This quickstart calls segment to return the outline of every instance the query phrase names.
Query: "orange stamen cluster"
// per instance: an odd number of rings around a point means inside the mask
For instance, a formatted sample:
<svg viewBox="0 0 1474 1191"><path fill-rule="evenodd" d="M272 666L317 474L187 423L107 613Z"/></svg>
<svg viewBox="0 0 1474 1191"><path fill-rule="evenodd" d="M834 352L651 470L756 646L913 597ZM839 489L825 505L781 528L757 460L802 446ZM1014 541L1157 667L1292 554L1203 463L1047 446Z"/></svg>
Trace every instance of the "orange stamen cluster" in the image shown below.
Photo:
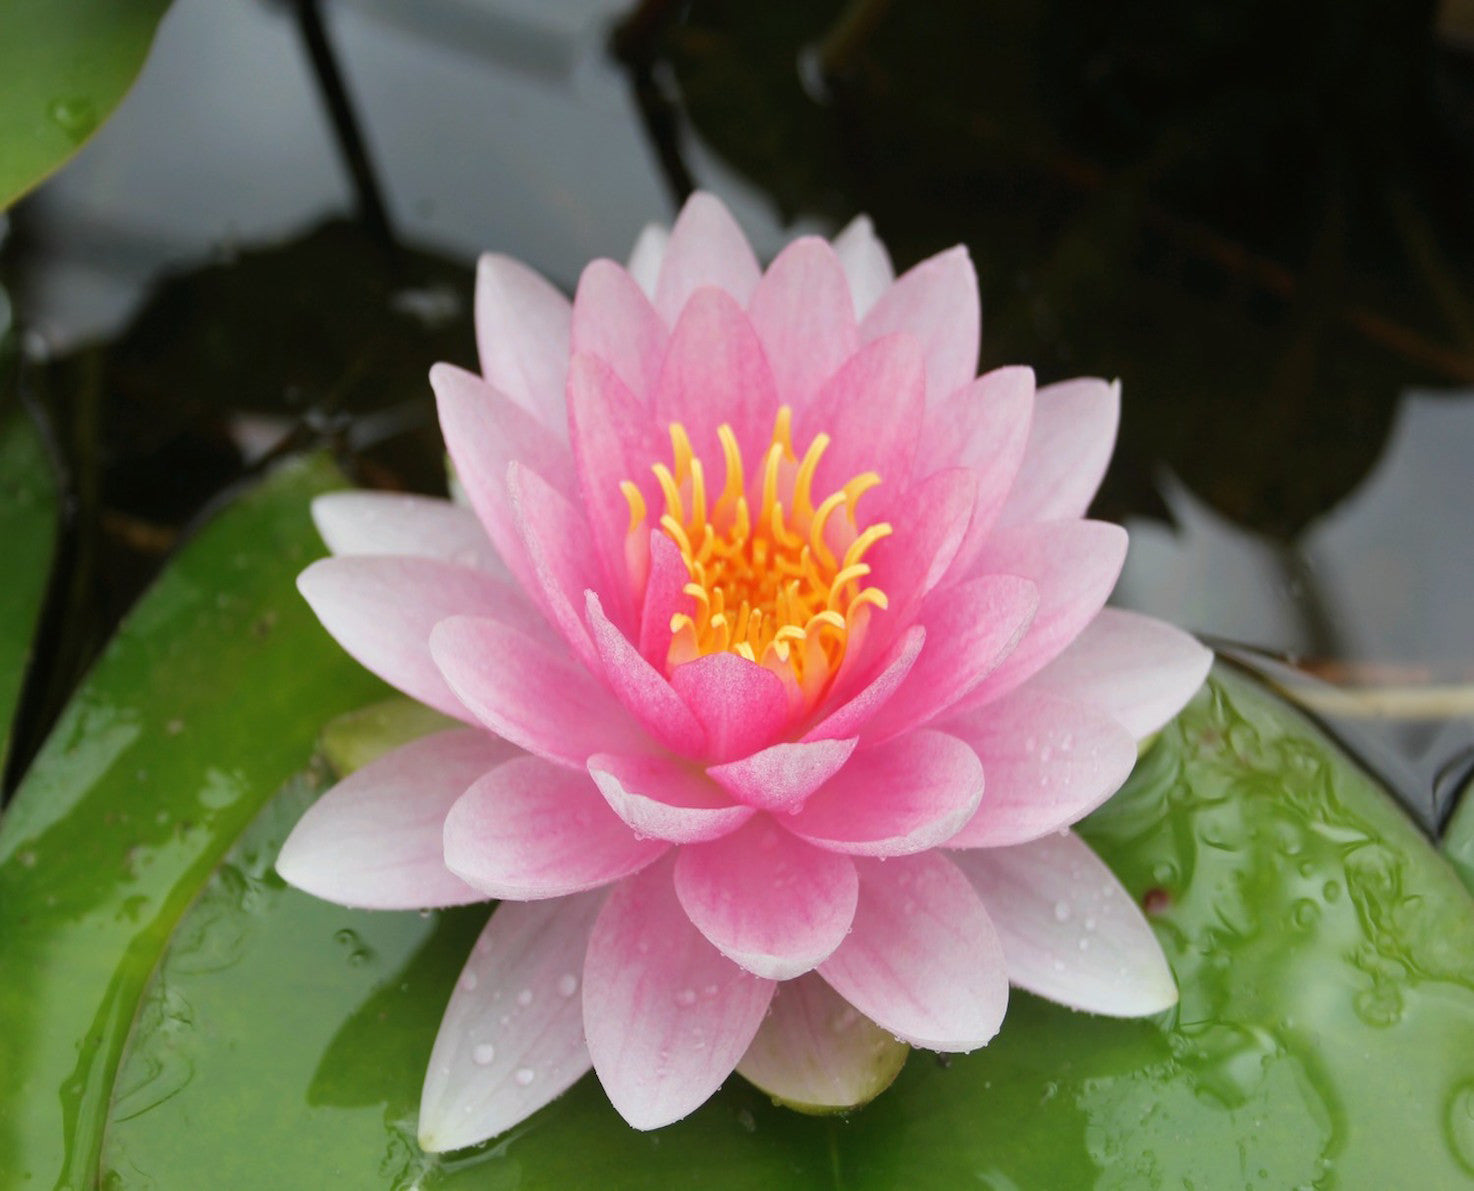
<svg viewBox="0 0 1474 1191"><path fill-rule="evenodd" d="M861 473L814 505L811 489L815 473L830 440L826 434L817 435L799 460L791 442L791 410L780 408L751 501L748 496L740 448L729 424L717 431L725 460L725 486L711 501L704 464L694 453L684 426L671 424L672 467L658 463L652 467L666 506L658 525L680 550L691 580L683 588L694 604L693 611L672 616L669 662L675 664L714 652L731 651L794 679L805 696L817 697L842 660L857 613L866 606L887 607L885 593L864 583L872 568L862 560L870 547L893 531L887 522L859 528L855 507L863 494L881 482L874 472ZM631 509L631 532L641 532L647 515L644 497L633 482L620 485Z"/></svg>

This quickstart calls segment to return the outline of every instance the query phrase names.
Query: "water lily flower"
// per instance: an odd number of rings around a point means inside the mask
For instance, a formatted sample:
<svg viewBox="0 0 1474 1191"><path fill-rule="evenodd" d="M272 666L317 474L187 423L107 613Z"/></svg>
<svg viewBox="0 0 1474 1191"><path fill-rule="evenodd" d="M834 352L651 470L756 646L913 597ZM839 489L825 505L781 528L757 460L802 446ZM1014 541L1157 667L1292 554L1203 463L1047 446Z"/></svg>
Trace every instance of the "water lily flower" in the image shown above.
<svg viewBox="0 0 1474 1191"><path fill-rule="evenodd" d="M419 1124L425 1149L456 1149L508 1130L593 1068L615 1108L637 1129L660 1127L693 1112L736 1070L782 1100L818 1108L864 1101L895 1073L894 1041L948 1053L983 1047L1003 1022L1010 984L1087 1012L1130 1016L1161 1012L1177 997L1165 959L1137 905L1070 827L1121 786L1144 738L1179 710L1207 673L1208 651L1167 624L1103 606L1125 559L1125 531L1083 517L1113 450L1118 387L1088 378L1040 388L1022 366L975 375L981 322L975 274L964 248L943 252L896 278L885 249L863 217L832 240L797 238L764 270L723 204L698 193L669 230L647 229L627 266L599 259L584 270L572 302L519 262L487 255L477 275L476 322L482 376L441 364L431 374L444 436L468 505L365 492L325 496L313 510L333 556L307 568L299 585L325 626L351 655L404 692L466 724L402 747L347 777L303 816L277 865L291 884L346 906L419 909L501 898L454 989L428 1066Z"/></svg>

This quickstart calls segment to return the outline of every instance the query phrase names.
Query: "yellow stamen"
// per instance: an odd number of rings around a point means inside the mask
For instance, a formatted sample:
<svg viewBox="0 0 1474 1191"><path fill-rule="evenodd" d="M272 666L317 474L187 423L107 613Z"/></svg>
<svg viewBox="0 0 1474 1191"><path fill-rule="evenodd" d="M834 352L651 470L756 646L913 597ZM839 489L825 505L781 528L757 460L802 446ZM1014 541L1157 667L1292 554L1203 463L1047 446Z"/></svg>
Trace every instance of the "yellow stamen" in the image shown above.
<svg viewBox="0 0 1474 1191"><path fill-rule="evenodd" d="M670 424L671 462L651 465L665 506L656 523L681 552L690 579L683 587L690 610L673 614L667 664L673 666L708 653L728 651L770 668L810 706L821 697L843 659L855 617L862 608L886 609L888 601L880 588L861 586L872 570L863 559L869 549L892 532L891 524L857 525L857 502L881 481L873 471L857 475L814 505L813 481L831 438L818 433L799 458L793 449L791 409L780 408L751 493L747 491L741 449L731 425L716 430L726 470L722 490L712 502L705 469L681 423ZM640 489L628 479L619 485L630 509L630 534L643 533L649 510ZM849 522L825 536L833 517L842 506Z"/></svg>

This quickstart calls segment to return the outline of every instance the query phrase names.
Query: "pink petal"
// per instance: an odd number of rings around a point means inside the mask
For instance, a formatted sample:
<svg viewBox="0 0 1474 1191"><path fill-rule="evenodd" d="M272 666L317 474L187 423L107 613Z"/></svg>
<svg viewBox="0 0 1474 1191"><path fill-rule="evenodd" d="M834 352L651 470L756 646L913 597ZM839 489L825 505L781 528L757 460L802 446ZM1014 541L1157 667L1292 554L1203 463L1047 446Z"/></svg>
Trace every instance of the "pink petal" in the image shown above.
<svg viewBox="0 0 1474 1191"><path fill-rule="evenodd" d="M1084 378L1043 387L1037 395L1033 422L1025 457L999 522L1004 525L1083 517L1104 475L1114 447L1119 420L1120 404L1120 383Z"/></svg>
<svg viewBox="0 0 1474 1191"><path fill-rule="evenodd" d="M309 566L298 576L298 588L330 634L361 664L413 698L464 721L472 718L441 674L430 654L429 641L433 629L443 619L464 614L492 615L529 634L546 632L519 593L482 572L424 558L349 556L325 558Z"/></svg>
<svg viewBox="0 0 1474 1191"><path fill-rule="evenodd" d="M739 968L709 944L682 910L673 888L671 860L654 866L614 889L595 923L585 964L584 1017L589 1051L598 1077L615 1108L634 1128L653 1129L682 1118L703 1103L723 1082L754 1037L772 997L774 985Z"/></svg>
<svg viewBox="0 0 1474 1191"><path fill-rule="evenodd" d="M604 362L633 395L639 408L647 408L668 338L665 326L635 279L613 261L597 260L587 266L580 279L573 306L571 344L573 355L588 354Z"/></svg>
<svg viewBox="0 0 1474 1191"><path fill-rule="evenodd" d="M966 248L959 245L914 266L885 291L863 318L860 337L866 341L897 332L907 332L920 339L926 355L927 399L929 406L972 380L976 374L980 342L980 312L977 278Z"/></svg>
<svg viewBox="0 0 1474 1191"><path fill-rule="evenodd" d="M588 761L589 774L612 809L638 836L685 844L715 839L735 831L755 814L751 807L733 803L723 790L697 770L667 758L597 754Z"/></svg>
<svg viewBox="0 0 1474 1191"><path fill-rule="evenodd" d="M934 592L924 606L923 615L928 644L900 687L865 727L866 740L878 740L903 733L940 715L975 689L1015 648L1026 632L1038 607L1038 594L1031 582L1006 575L989 575Z"/></svg>
<svg viewBox="0 0 1474 1191"><path fill-rule="evenodd" d="M557 436L533 417L477 377L451 365L436 364L429 375L437 400L441 428L449 453L466 496L502 558L529 592L536 585L515 521L505 481L508 466L514 459L535 471L556 488L572 492L575 480L570 453Z"/></svg>
<svg viewBox="0 0 1474 1191"><path fill-rule="evenodd" d="M760 268L746 237L723 203L714 196L700 191L687 200L670 233L655 289L654 305L667 324L674 324L697 289L710 286L720 288L741 306L746 305L760 279Z"/></svg>
<svg viewBox="0 0 1474 1191"><path fill-rule="evenodd" d="M518 754L516 748L480 730L454 730L416 740L359 769L323 795L298 822L281 849L276 870L290 884L313 895L342 905L374 909L404 909L465 904L486 899L484 894L468 886L445 867L442 844L444 820L453 803L485 773Z"/></svg>
<svg viewBox="0 0 1474 1191"><path fill-rule="evenodd" d="M550 430L561 437L565 429L564 384L569 357L571 309L566 297L540 276L515 259L488 253L478 263L475 300L476 337L483 375L490 384L533 415Z"/></svg>
<svg viewBox="0 0 1474 1191"><path fill-rule="evenodd" d="M736 1071L776 1100L806 1111L837 1111L866 1104L894 1081L911 1050L854 1009L814 972L778 985L766 1018Z"/></svg>
<svg viewBox="0 0 1474 1191"><path fill-rule="evenodd" d="M735 761L709 768L707 773L741 803L766 811L797 811L808 797L843 766L854 750L857 740L851 739L827 739L810 742L780 743Z"/></svg>
<svg viewBox="0 0 1474 1191"><path fill-rule="evenodd" d="M956 564L960 572L977 556L1008 498L1024 454L1030 428L1034 396L1033 370L1023 367L997 368L947 397L928 418L919 455L919 472L954 462L972 470L978 481L975 509Z"/></svg>
<svg viewBox="0 0 1474 1191"><path fill-rule="evenodd" d="M945 723L945 728L969 743L982 760L988 791L975 817L948 843L948 847L999 847L1035 839L1078 821L1120 788L1136 762L1137 751L1133 736L1108 715L1087 705L1026 688Z"/></svg>
<svg viewBox="0 0 1474 1191"><path fill-rule="evenodd" d="M892 491L896 497L908 486L921 428L925 396L925 373L919 342L910 335L891 335L872 341L852 355L841 369L825 383L807 409L800 409L795 418L794 445L801 454L820 432L832 438L815 474L814 493L815 503L863 472L874 471L880 476L882 487L875 495Z"/></svg>
<svg viewBox="0 0 1474 1191"><path fill-rule="evenodd" d="M874 674L857 693L841 704L804 735L803 741L817 741L843 738L858 733L891 698L913 668L924 647L925 631L922 626L912 626L895 641L877 666Z"/></svg>
<svg viewBox="0 0 1474 1191"><path fill-rule="evenodd" d="M678 546L661 530L650 530L649 535L650 568L641 616L639 645L641 654L654 666L665 668L672 640L671 619L678 613L691 614L695 602L684 591L685 585L691 581L691 575Z"/></svg>
<svg viewBox="0 0 1474 1191"><path fill-rule="evenodd" d="M1170 1008L1177 1000L1177 989L1162 950L1140 909L1112 873L1078 837L1068 833L1056 833L1024 845L954 854L953 858L985 902L1002 944L1011 983L1077 1010L1123 1017L1145 1016Z"/></svg>
<svg viewBox="0 0 1474 1191"><path fill-rule="evenodd" d="M663 674L652 666L605 616L597 594L589 592L586 597L587 617L607 680L620 700L653 737L678 754L690 757L702 755L706 747L706 734L694 715Z"/></svg>
<svg viewBox="0 0 1474 1191"><path fill-rule="evenodd" d="M828 244L818 237L804 237L789 244L775 259L753 293L748 312L773 373L779 402L801 410L859 346L858 331L848 284L839 261Z"/></svg>
<svg viewBox="0 0 1474 1191"><path fill-rule="evenodd" d="M514 461L507 468L507 485L517 525L536 584L532 593L572 650L589 669L598 670L599 660L584 620L585 592L600 582L598 560L590 549L588 525L581 513L539 475Z"/></svg>
<svg viewBox="0 0 1474 1191"><path fill-rule="evenodd" d="M1056 693L1105 710L1138 739L1151 735L1176 715L1203 683L1214 655L1189 635L1161 621L1132 612L1107 607L1100 612L1067 649L1029 680L1028 687Z"/></svg>
<svg viewBox="0 0 1474 1191"><path fill-rule="evenodd" d="M406 494L355 490L326 493L312 500L313 521L332 554L338 555L395 555L431 558L485 572L506 583L512 578L479 521L470 510L444 500Z"/></svg>
<svg viewBox="0 0 1474 1191"><path fill-rule="evenodd" d="M889 857L925 851L949 839L972 817L984 792L984 771L976 755L964 742L944 733L923 729L857 752L844 768L806 802L800 811L783 819L784 825L799 836L826 849L856 855Z"/></svg>
<svg viewBox="0 0 1474 1191"><path fill-rule="evenodd" d="M871 220L866 215L858 215L833 239L832 246L847 276L856 315L863 317L894 281L894 271L888 251L875 233Z"/></svg>
<svg viewBox="0 0 1474 1191"><path fill-rule="evenodd" d="M985 908L967 880L948 859L934 852L916 856L858 862L862 884L852 932L818 971L844 999L891 1034L914 1045L940 1051L968 1051L982 1046L995 1035L1006 1011L1008 980L1002 948Z"/></svg>
<svg viewBox="0 0 1474 1191"><path fill-rule="evenodd" d="M582 998L577 995L591 928L605 895L586 893L565 898L526 903L508 902L500 906L482 931L451 996L432 1050L420 1103L419 1138L421 1147L431 1153L460 1149L507 1131L566 1090L592 1066L583 1034Z"/></svg>
<svg viewBox="0 0 1474 1191"><path fill-rule="evenodd" d="M982 683L968 700L968 705L982 705L1017 686L1062 652L1097 615L1120 573L1127 547L1127 533L1117 525L1092 521L1062 521L1012 527L993 533L976 567L982 573L1013 575L1031 581L1038 588L1039 606L1033 621L1020 643Z"/></svg>
<svg viewBox="0 0 1474 1191"><path fill-rule="evenodd" d="M669 442L655 427L646 411L605 362L580 354L571 364L568 390L570 433L584 507L616 617L623 624L633 613L642 576L631 575L625 543L630 531L630 508L620 488L623 481L632 481L642 492L648 505L654 505L654 483L651 464L669 456Z"/></svg>
<svg viewBox="0 0 1474 1191"><path fill-rule="evenodd" d="M646 736L613 696L559 646L486 618L458 617L441 622L431 634L430 652L456 697L482 722L499 735L540 756L582 771L588 756L601 751L638 753L651 747Z"/></svg>
<svg viewBox="0 0 1474 1191"><path fill-rule="evenodd" d="M692 922L719 951L749 972L774 980L786 980L808 972L833 953L847 934L857 906L858 884L854 862L845 856L823 851L794 837L764 814L722 839L682 848L675 866L675 892Z"/></svg>
<svg viewBox="0 0 1474 1191"><path fill-rule="evenodd" d="M723 652L709 654L673 668L671 683L692 710L707 732L707 760L718 763L742 757L771 745L790 719L788 694L781 680L772 672L737 655Z"/></svg>
<svg viewBox="0 0 1474 1191"><path fill-rule="evenodd" d="M657 224L648 224L643 227L636 240L627 264L628 271L647 296L653 297L669 239L669 230Z"/></svg>
<svg viewBox="0 0 1474 1191"><path fill-rule="evenodd" d="M554 898L603 886L644 868L668 848L664 842L639 838L610 810L589 777L535 757L519 757L483 776L453 804L445 820L443 836L445 865L472 886L492 897L519 900Z"/></svg>
<svg viewBox="0 0 1474 1191"><path fill-rule="evenodd" d="M874 571L867 581L883 590L889 598L888 621L896 626L911 624L923 599L948 572L963 541L977 501L978 479L973 470L955 467L934 473L910 489L891 516L894 533L878 542L866 557Z"/></svg>
<svg viewBox="0 0 1474 1191"><path fill-rule="evenodd" d="M777 409L775 384L755 332L738 303L723 290L708 287L697 291L687 303L673 331L655 392L655 414L658 425L680 423L686 430L696 457L720 472L723 454L717 432L721 424L730 423L745 459L757 459L770 442ZM708 485L719 493L724 477L712 472Z"/></svg>

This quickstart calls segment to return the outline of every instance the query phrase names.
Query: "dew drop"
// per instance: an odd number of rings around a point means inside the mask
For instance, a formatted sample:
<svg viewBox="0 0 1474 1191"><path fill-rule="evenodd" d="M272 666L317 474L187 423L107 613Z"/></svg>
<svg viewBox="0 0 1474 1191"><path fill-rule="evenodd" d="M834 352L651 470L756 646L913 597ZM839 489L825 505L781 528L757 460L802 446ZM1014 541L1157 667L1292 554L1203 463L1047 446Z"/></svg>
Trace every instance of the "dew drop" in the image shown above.
<svg viewBox="0 0 1474 1191"><path fill-rule="evenodd" d="M460 989L467 992L474 991L479 983L477 975L473 972L468 970L463 972L458 982Z"/></svg>
<svg viewBox="0 0 1474 1191"><path fill-rule="evenodd" d="M534 1000L532 990L524 988L517 994L517 1002L519 1006L525 1008L531 1005Z"/></svg>
<svg viewBox="0 0 1474 1191"><path fill-rule="evenodd" d="M1056 921L1062 923L1068 921L1071 915L1071 910L1069 904L1063 900L1055 902L1054 909L1054 916Z"/></svg>
<svg viewBox="0 0 1474 1191"><path fill-rule="evenodd" d="M473 1048L472 1055L473 1060L477 1065L486 1066L492 1063L495 1058L495 1047L490 1043L480 1043Z"/></svg>
<svg viewBox="0 0 1474 1191"><path fill-rule="evenodd" d="M559 978L557 985L557 990L560 996L565 998L570 997L574 994L578 986L578 982L576 976L571 973L567 973Z"/></svg>
<svg viewBox="0 0 1474 1191"><path fill-rule="evenodd" d="M1084 929L1088 932L1094 932L1097 926L1097 921L1095 917L1087 915L1083 922Z"/></svg>
<svg viewBox="0 0 1474 1191"><path fill-rule="evenodd" d="M694 989L687 988L679 991L675 994L675 1000L678 1005L685 1006L691 1006L697 1001L697 995Z"/></svg>
<svg viewBox="0 0 1474 1191"><path fill-rule="evenodd" d="M528 1087L535 1079L535 1073L533 1069L529 1067L523 1067L517 1069L514 1075L514 1079L517 1084L522 1087Z"/></svg>

